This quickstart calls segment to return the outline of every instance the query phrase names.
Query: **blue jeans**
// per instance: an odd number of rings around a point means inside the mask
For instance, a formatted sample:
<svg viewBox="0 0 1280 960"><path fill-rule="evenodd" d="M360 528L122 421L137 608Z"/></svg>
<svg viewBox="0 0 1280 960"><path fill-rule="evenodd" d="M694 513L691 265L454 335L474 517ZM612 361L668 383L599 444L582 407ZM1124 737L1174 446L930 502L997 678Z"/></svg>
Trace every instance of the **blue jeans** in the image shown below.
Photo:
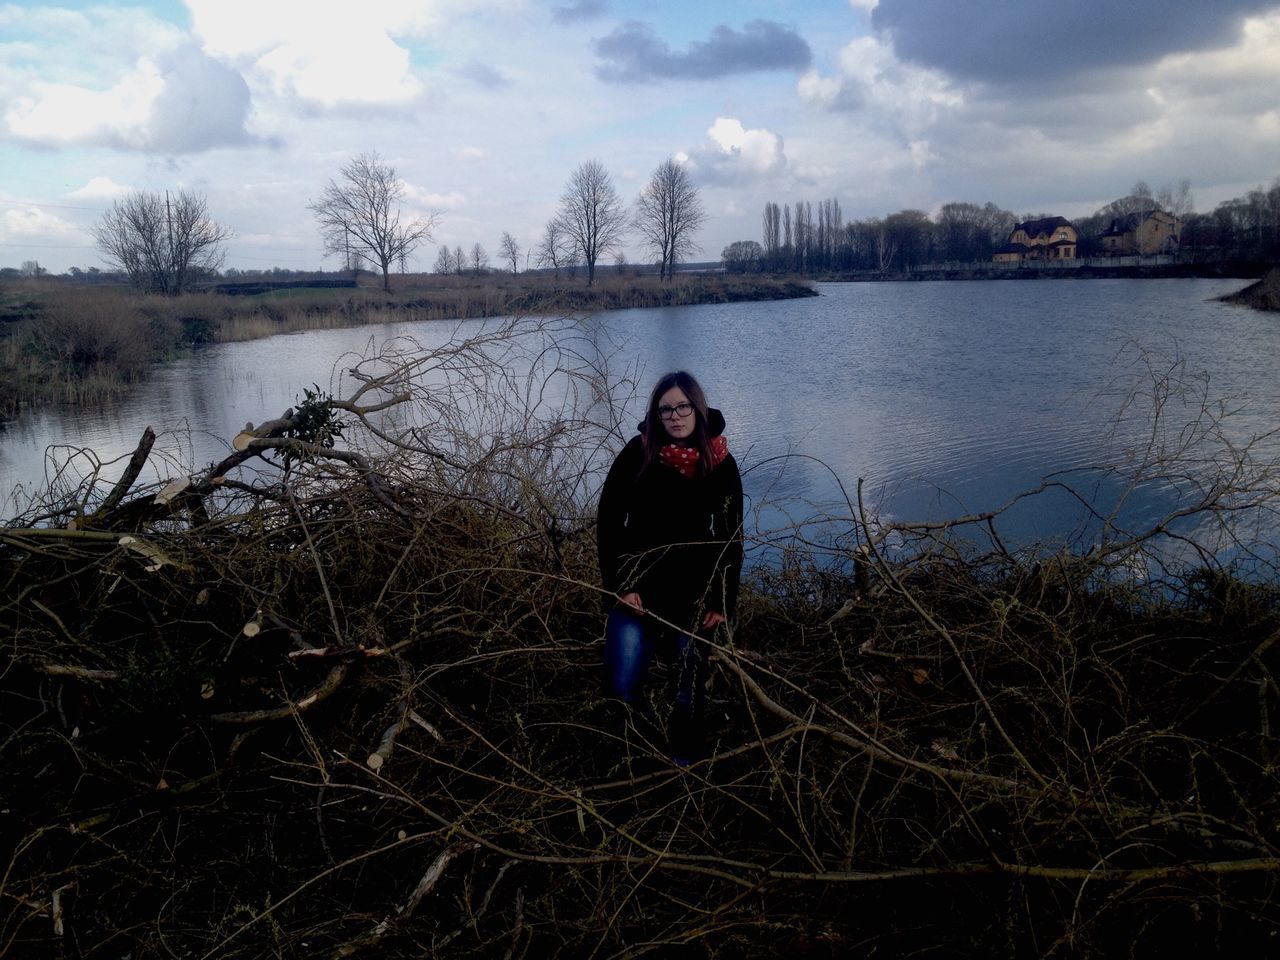
<svg viewBox="0 0 1280 960"><path fill-rule="evenodd" d="M671 631L623 606L618 606L609 613L605 629L604 686L606 694L638 706L651 662L656 654L670 660L676 671L676 678L670 732L673 752L689 758L699 747L707 666L707 651L705 646L688 633Z"/></svg>

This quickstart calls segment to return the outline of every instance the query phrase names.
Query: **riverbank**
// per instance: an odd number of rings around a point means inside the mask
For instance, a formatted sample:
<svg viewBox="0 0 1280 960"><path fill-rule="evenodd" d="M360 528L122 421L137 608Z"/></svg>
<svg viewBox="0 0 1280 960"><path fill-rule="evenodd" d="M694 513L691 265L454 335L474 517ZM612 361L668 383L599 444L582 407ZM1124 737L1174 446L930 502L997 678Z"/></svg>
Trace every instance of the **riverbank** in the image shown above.
<svg viewBox="0 0 1280 960"><path fill-rule="evenodd" d="M1280 268L1272 268L1262 279L1238 292L1220 298L1225 302L1241 304L1259 310L1273 312L1280 311Z"/></svg>
<svg viewBox="0 0 1280 960"><path fill-rule="evenodd" d="M601 611L591 510L569 498L601 437L582 421L530 425L518 410L497 422L503 444L480 443L442 423L357 452L314 445L330 418L360 419L359 407L320 399L240 436L224 462L177 482L138 487L133 467L0 529L0 628L9 639L0 668L0 764L10 849L0 909L12 952L27 957L154 953L226 957L464 956L625 954L639 944L745 957L866 953L1020 955L1029 942L1095 958L1268 953L1278 914L1280 775L1273 761L1280 593L1209 564L1153 586L1132 579L1156 536L1117 530L1098 549L1018 560L977 520L967 530L849 517L839 542L816 546L803 526L780 562L747 578L733 632L716 637L706 756L682 768L665 755L665 688L658 678L647 713L599 697ZM507 375L500 361L462 345L449 353L480 398ZM1207 519L1237 499L1248 478L1227 472L1199 507ZM296 456L289 476L270 483L241 468L287 451ZM413 404L431 395L391 375L360 402L371 406L409 385Z"/></svg>
<svg viewBox="0 0 1280 960"><path fill-rule="evenodd" d="M1014 264L982 263L950 264L926 264L909 271L846 271L814 276L815 280L838 282L912 281L953 281L1075 279L1217 279L1228 278L1253 279L1262 276L1275 265L1265 261L1223 261L1199 263L1172 262L1172 257L1137 257L1068 261L1030 261Z"/></svg>
<svg viewBox="0 0 1280 960"><path fill-rule="evenodd" d="M587 313L604 310L815 297L813 286L798 280L716 274L680 274L666 284L653 277L603 277L590 288L581 280L534 275L493 274L480 277L398 277L391 293L369 284L351 288L285 288L234 296L202 291L173 298L145 297L122 288L74 286L54 280L23 281L0 288L0 419L14 415L21 404L46 402L95 403L123 393L147 376L152 365L203 344L249 340L285 333L400 321L451 320L525 314L548 315Z"/></svg>

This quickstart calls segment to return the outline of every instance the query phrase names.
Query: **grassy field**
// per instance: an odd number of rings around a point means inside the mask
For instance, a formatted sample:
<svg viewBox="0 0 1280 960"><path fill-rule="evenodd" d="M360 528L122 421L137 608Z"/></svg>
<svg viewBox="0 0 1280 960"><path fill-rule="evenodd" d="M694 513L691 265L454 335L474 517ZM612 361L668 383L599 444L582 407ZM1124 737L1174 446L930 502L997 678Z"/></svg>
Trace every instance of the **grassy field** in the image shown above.
<svg viewBox="0 0 1280 960"><path fill-rule="evenodd" d="M356 289L281 289L244 297L202 292L167 298L143 296L123 288L71 286L54 279L24 281L0 287L0 417L13 416L22 404L34 402L94 403L122 393L148 374L150 367L186 349L205 344L256 339L281 333L395 321L476 318L517 314L563 314L614 309L786 298L813 295L812 287L800 282L761 277L686 275L664 284L654 277L604 277L588 288L582 280L523 275L493 274L482 276L397 276L394 291L384 292L366 277Z"/></svg>

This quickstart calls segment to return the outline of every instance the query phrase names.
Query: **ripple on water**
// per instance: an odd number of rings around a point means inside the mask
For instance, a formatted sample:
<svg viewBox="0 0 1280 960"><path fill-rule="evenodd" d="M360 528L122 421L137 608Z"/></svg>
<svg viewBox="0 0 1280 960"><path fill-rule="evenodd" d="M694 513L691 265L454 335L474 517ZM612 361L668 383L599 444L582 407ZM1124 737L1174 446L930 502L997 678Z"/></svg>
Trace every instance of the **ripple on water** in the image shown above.
<svg viewBox="0 0 1280 960"><path fill-rule="evenodd" d="M838 475L851 493L860 476L875 508L888 515L990 509L1049 473L1115 462L1141 438L1145 420L1114 424L1121 397L1143 383L1146 358L1160 369L1180 355L1188 371L1209 373L1212 396L1247 396L1231 428L1239 438L1280 424L1280 326L1265 316L1212 301L1240 284L1230 281L960 282L956 283L822 284L822 297L795 301L611 312L577 324L578 347L595 342L616 369L639 368L640 392L661 372L681 366L695 371L728 419L732 447L746 469L746 487L755 502L777 504L782 516L800 516L808 504L839 502ZM329 391L341 390L341 368L375 341L408 335L430 347L481 323L424 322L324 331L210 347L166 367L124 401L90 409L37 411L0 433L0 490L43 483L47 445L91 447L106 461L129 454L147 424L157 428L166 458L153 467L153 477L214 460L243 423L276 416L314 382ZM1178 492L1153 488L1143 493L1152 508L1163 508ZM1036 525L1071 529L1078 519L1037 515ZM638 396L621 419L628 425L640 419L644 396ZM1192 416L1194 408L1178 408L1170 423Z"/></svg>

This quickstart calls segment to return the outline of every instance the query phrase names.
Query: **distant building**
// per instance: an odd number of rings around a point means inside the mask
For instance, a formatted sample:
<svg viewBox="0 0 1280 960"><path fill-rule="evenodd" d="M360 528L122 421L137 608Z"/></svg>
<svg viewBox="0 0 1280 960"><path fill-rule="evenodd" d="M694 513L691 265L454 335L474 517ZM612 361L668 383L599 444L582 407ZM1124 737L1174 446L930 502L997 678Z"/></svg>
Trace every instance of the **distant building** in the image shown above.
<svg viewBox="0 0 1280 960"><path fill-rule="evenodd" d="M1016 224L1006 244L994 252L993 262L1016 262L1028 260L1050 260L1073 259L1077 256L1078 231L1066 218L1055 216L1026 221Z"/></svg>
<svg viewBox="0 0 1280 960"><path fill-rule="evenodd" d="M1176 250L1180 239L1180 223L1174 215L1159 210L1132 213L1113 219L1110 225L1099 237L1100 252L1107 256L1168 253Z"/></svg>

